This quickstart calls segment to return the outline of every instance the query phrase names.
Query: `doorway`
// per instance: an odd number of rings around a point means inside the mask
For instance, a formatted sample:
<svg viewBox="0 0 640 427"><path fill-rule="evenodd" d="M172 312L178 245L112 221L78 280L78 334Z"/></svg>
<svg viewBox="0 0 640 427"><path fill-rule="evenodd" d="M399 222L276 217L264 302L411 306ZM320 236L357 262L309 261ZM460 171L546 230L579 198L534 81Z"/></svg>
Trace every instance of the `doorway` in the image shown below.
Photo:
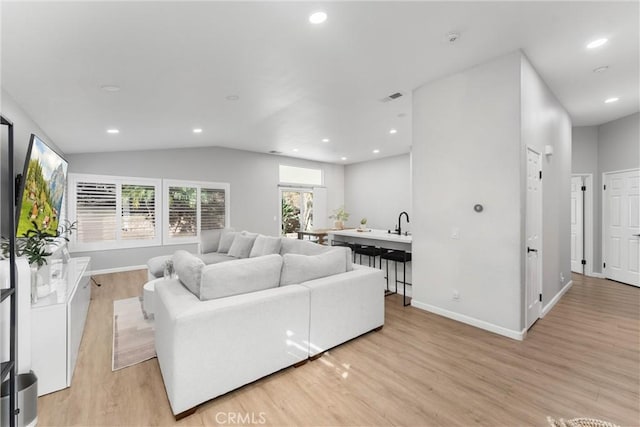
<svg viewBox="0 0 640 427"><path fill-rule="evenodd" d="M313 214L314 194L313 189L307 188L280 188L280 203L281 207L280 224L280 234L285 237L292 237L297 238L297 232L311 230L313 227Z"/></svg>
<svg viewBox="0 0 640 427"><path fill-rule="evenodd" d="M603 176L603 256L603 273L606 278L636 286L640 286L640 169L604 173Z"/></svg>
<svg viewBox="0 0 640 427"><path fill-rule="evenodd" d="M530 328L540 316L542 304L542 214L541 153L527 147L526 210L525 228L526 234L525 292L525 299L526 311L525 315L526 329Z"/></svg>
<svg viewBox="0 0 640 427"><path fill-rule="evenodd" d="M573 174L571 181L571 202L570 221L571 271L578 273L593 276L593 185L592 187L593 178L591 174Z"/></svg>

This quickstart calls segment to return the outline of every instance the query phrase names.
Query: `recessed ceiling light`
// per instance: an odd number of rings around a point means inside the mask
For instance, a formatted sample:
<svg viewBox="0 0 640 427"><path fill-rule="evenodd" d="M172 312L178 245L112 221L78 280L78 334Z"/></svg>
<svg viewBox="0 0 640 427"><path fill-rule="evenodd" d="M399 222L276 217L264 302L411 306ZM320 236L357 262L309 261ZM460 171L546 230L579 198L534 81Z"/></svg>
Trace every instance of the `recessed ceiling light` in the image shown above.
<svg viewBox="0 0 640 427"><path fill-rule="evenodd" d="M115 85L101 85L100 88L108 92L116 92L121 90L121 88L119 86Z"/></svg>
<svg viewBox="0 0 640 427"><path fill-rule="evenodd" d="M109 129L108 128L107 133L112 134L118 134L119 132L119 130L117 129Z"/></svg>
<svg viewBox="0 0 640 427"><path fill-rule="evenodd" d="M300 151L296 148L295 148L291 151L296 152Z"/></svg>
<svg viewBox="0 0 640 427"><path fill-rule="evenodd" d="M193 133L202 133L203 130L200 128L194 128L193 131Z"/></svg>
<svg viewBox="0 0 640 427"><path fill-rule="evenodd" d="M608 39L606 38L600 38L588 43L586 47L589 49L593 49L602 46L607 43Z"/></svg>
<svg viewBox="0 0 640 427"><path fill-rule="evenodd" d="M309 22L313 24L320 24L326 21L327 17L327 13L319 11L321 12L316 12L310 15L309 18Z"/></svg>
<svg viewBox="0 0 640 427"><path fill-rule="evenodd" d="M620 99L617 97L613 97L606 99L604 102L608 104L609 103L613 103L618 101Z"/></svg>
<svg viewBox="0 0 640 427"><path fill-rule="evenodd" d="M239 100L239 96L237 95L230 95L226 96L226 99L230 101L235 101Z"/></svg>
<svg viewBox="0 0 640 427"><path fill-rule="evenodd" d="M395 129L390 129L389 132L391 134L396 134L397 132L397 130Z"/></svg>
<svg viewBox="0 0 640 427"><path fill-rule="evenodd" d="M326 143L330 142L330 139L328 138L324 138L323 137L322 142Z"/></svg>
<svg viewBox="0 0 640 427"><path fill-rule="evenodd" d="M341 157L342 162L343 161L347 160L347 157Z"/></svg>
<svg viewBox="0 0 640 427"><path fill-rule="evenodd" d="M607 66L601 66L591 70L595 73L600 73L608 70L609 67Z"/></svg>
<svg viewBox="0 0 640 427"><path fill-rule="evenodd" d="M381 151L378 149L374 149L373 152L373 154L377 154Z"/></svg>

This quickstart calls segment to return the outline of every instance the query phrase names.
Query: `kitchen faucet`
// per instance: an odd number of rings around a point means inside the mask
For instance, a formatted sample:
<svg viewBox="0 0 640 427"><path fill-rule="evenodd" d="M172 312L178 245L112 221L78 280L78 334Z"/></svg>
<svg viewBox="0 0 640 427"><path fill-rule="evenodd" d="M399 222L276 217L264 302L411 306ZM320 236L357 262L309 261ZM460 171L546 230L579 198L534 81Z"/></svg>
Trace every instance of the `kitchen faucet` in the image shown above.
<svg viewBox="0 0 640 427"><path fill-rule="evenodd" d="M406 218L408 224L410 222L409 217L407 212L403 211L404 212L401 212L398 218L398 223L397 230L396 230L398 235L401 235L401 220L403 214L404 216L405 214Z"/></svg>

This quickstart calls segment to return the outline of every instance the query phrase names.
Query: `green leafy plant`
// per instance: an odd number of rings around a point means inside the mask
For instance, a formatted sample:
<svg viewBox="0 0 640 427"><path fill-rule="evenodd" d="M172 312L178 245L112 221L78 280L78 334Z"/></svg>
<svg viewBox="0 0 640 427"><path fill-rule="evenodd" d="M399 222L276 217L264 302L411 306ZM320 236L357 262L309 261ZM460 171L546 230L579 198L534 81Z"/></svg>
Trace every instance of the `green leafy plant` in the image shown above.
<svg viewBox="0 0 640 427"><path fill-rule="evenodd" d="M300 228L300 224L299 220L300 210L298 209L288 201L283 198L282 201L281 211L282 213L282 231L281 229L282 236L296 231Z"/></svg>
<svg viewBox="0 0 640 427"><path fill-rule="evenodd" d="M360 224L364 226L364 224L365 226L367 222L367 218L362 218L360 222Z"/></svg>
<svg viewBox="0 0 640 427"><path fill-rule="evenodd" d="M344 206L341 206L341 207L333 211L333 214L329 216L330 219L334 219L337 221L347 221L350 215L350 214L345 211Z"/></svg>
<svg viewBox="0 0 640 427"><path fill-rule="evenodd" d="M16 256L26 256L30 265L40 267L48 262L46 257L53 255L50 251L51 246L57 246L60 242L59 237L68 242L68 236L77 228L77 223L67 221L59 226L55 233L44 231L37 227L36 221L32 221L34 228L29 230L16 239ZM2 254L6 259L9 255L9 240L3 236L1 244Z"/></svg>

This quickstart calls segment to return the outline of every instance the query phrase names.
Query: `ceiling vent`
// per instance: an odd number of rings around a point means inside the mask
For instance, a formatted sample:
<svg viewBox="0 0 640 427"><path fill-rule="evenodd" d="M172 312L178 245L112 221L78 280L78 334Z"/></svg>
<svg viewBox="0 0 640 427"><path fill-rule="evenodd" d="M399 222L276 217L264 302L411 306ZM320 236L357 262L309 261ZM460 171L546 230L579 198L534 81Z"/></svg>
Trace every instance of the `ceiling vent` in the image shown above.
<svg viewBox="0 0 640 427"><path fill-rule="evenodd" d="M276 155L282 154L282 152L275 150L271 150L267 153L272 154L278 154Z"/></svg>
<svg viewBox="0 0 640 427"><path fill-rule="evenodd" d="M397 92L389 95L382 99L381 98L381 102L389 102L397 99L403 96L403 94L399 92Z"/></svg>

